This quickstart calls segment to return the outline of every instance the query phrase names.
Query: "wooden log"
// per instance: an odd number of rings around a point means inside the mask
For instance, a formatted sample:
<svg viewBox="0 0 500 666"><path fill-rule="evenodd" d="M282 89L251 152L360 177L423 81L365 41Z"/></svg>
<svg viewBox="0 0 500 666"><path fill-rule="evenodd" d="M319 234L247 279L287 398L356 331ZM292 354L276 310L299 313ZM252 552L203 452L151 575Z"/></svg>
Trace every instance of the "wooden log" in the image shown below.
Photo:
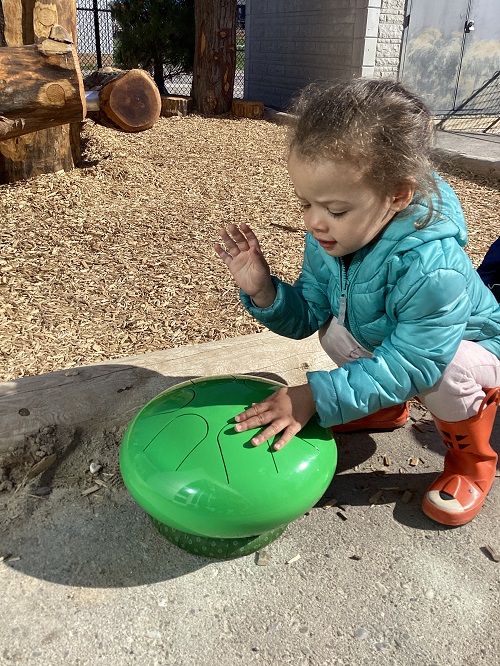
<svg viewBox="0 0 500 666"><path fill-rule="evenodd" d="M69 123L0 141L0 183L8 183L37 176L43 173L52 173L63 169L67 171L74 167L73 150ZM69 0L2 0L3 20L0 24L0 42L9 47L39 43L49 38L53 26L60 25L71 35L72 42L76 44L76 2Z"/></svg>
<svg viewBox="0 0 500 666"><path fill-rule="evenodd" d="M165 117L178 116L185 116L190 114L193 110L194 101L192 97L186 96L162 95L161 98L161 116Z"/></svg>
<svg viewBox="0 0 500 666"><path fill-rule="evenodd" d="M44 173L56 173L60 171L68 171L74 168L70 129L70 124L50 128L27 134L11 139L0 141L0 183L11 183L32 178Z"/></svg>
<svg viewBox="0 0 500 666"><path fill-rule="evenodd" d="M332 362L320 346L317 336L298 341L286 339L267 331L226 340L182 347L26 378L0 384L0 482L3 468L9 478L14 478L14 466L30 464L32 449L43 437L44 432L57 432L57 439L62 449L71 442L76 429L85 437L99 435L116 427L123 427L143 405L160 392L176 384L196 377L226 374L259 374L293 385L305 382L307 370L332 369Z"/></svg>
<svg viewBox="0 0 500 666"><path fill-rule="evenodd" d="M264 105L262 101L256 101L237 99L233 99L232 104L232 112L234 116L249 118L262 118L264 115Z"/></svg>
<svg viewBox="0 0 500 666"><path fill-rule="evenodd" d="M137 132L146 130L153 126L160 116L161 108L161 101L160 94L156 85L148 73L142 69L123 70L108 68L104 68L85 77L84 86L86 91L98 91L99 101L99 111L88 108L87 117L100 124L127 132Z"/></svg>
<svg viewBox="0 0 500 666"><path fill-rule="evenodd" d="M68 41L61 41L62 33L58 30L53 30L59 38L55 39L51 36L40 44L0 49L0 140L10 139L39 130L71 122L81 121L86 113L83 82L76 52L67 32Z"/></svg>

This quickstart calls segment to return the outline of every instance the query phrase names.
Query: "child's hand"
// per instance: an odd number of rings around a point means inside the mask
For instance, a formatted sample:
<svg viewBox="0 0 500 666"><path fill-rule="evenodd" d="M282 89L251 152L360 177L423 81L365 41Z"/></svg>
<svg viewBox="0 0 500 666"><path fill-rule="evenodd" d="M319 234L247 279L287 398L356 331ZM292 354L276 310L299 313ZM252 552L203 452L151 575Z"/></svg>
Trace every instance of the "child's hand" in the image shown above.
<svg viewBox="0 0 500 666"><path fill-rule="evenodd" d="M312 392L308 384L298 386L281 388L264 400L255 404L235 417L236 422L235 431L241 432L254 428L270 424L267 428L251 439L251 443L256 446L281 432L281 437L274 443L274 449L278 450L282 448L304 427L316 411L316 407L313 398Z"/></svg>
<svg viewBox="0 0 500 666"><path fill-rule="evenodd" d="M236 283L243 291L251 297L257 307L265 308L271 306L276 296L276 291L271 279L269 266L262 253L256 236L247 224L242 223L240 229L234 224L230 224L227 229L221 229L220 234L225 246L225 250L219 243L214 243L214 249L222 260L226 264Z"/></svg>

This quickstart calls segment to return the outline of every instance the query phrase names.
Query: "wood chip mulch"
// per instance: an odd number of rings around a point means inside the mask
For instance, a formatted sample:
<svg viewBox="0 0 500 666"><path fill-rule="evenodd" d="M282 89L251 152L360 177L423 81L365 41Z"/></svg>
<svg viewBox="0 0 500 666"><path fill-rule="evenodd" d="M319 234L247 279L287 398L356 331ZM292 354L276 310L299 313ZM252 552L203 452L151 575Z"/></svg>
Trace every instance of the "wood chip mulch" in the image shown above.
<svg viewBox="0 0 500 666"><path fill-rule="evenodd" d="M70 172L46 175L24 182L0 186L0 213L3 221L0 231L0 381L185 345L233 337L263 330L240 306L237 288L212 248L221 227L231 222L249 222L257 233L274 275L293 282L300 269L303 245L302 219L286 172L285 127L267 120L238 119L231 116L214 119L193 115L183 118L161 118L151 130L137 134L123 134L87 121L83 125L85 166ZM498 234L499 184L464 172L439 170L456 191L464 208L470 231L469 253L475 266Z"/></svg>

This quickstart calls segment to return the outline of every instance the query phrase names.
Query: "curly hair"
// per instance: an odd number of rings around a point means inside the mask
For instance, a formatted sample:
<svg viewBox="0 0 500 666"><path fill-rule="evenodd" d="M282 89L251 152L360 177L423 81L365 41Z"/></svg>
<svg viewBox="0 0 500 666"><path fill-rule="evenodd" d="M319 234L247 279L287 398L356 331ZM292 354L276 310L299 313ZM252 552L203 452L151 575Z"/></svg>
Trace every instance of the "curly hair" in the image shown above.
<svg viewBox="0 0 500 666"><path fill-rule="evenodd" d="M404 183L411 183L416 193L427 201L429 213L417 226L426 226L433 214L433 195L439 196L431 162L431 153L435 138L434 122L428 109L418 97L394 80L357 78L347 82L339 82L326 86L312 84L305 88L294 101L290 110L292 117L289 126L289 149L309 162L323 159L346 160L361 170L367 183L383 196L393 193L398 186Z"/></svg>

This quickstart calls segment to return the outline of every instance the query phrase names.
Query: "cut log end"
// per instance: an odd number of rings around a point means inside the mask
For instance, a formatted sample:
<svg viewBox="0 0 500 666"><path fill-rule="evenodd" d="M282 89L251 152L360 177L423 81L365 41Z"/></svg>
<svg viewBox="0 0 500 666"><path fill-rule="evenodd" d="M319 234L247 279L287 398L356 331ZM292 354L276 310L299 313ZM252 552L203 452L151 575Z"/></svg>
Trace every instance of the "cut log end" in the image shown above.
<svg viewBox="0 0 500 666"><path fill-rule="evenodd" d="M138 132L148 129L153 126L160 116L161 108L161 98L155 83L147 73L142 70L131 70L123 76L104 87L101 91L99 96L101 111L122 130L128 132Z"/></svg>
<svg viewBox="0 0 500 666"><path fill-rule="evenodd" d="M178 116L185 116L191 113L193 110L194 101L192 97L182 96L167 95L165 96L161 96L161 115L165 117Z"/></svg>
<svg viewBox="0 0 500 666"><path fill-rule="evenodd" d="M238 117L251 118L262 118L264 115L264 105L262 101L257 101L237 99L233 99L232 104L232 114Z"/></svg>

